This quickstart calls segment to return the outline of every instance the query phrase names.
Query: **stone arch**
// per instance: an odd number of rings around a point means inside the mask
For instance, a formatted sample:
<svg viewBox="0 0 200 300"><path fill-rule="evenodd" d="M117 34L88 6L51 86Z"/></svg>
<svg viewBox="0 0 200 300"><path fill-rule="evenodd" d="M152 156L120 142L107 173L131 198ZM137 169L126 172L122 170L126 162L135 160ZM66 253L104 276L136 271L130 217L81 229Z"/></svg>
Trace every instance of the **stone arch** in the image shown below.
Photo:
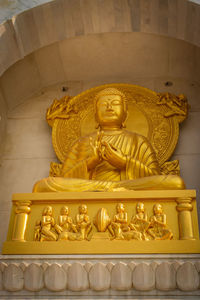
<svg viewBox="0 0 200 300"><path fill-rule="evenodd" d="M106 33L111 32L136 32L151 33L171 37L189 42L194 45L200 46L200 33L198 29L200 26L200 6L188 0L162 1L155 1L111 0L107 1L89 0L85 1L71 0L56 0L33 8L23 12L0 25L1 56L0 75L10 66L30 53L53 43L70 38L92 34Z"/></svg>

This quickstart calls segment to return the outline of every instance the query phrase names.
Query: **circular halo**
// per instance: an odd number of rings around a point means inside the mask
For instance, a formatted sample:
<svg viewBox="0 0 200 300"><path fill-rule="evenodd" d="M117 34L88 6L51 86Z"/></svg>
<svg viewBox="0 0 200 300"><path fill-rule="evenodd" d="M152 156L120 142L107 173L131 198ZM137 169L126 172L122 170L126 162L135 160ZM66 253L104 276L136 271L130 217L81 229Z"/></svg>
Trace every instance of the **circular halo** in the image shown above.
<svg viewBox="0 0 200 300"><path fill-rule="evenodd" d="M52 141L55 152L59 160L63 163L65 160L72 144L79 138L94 131L95 131L94 106L94 99L96 94L100 91L106 88L111 87L117 88L125 94L128 106L128 119L126 123L127 130L133 131L146 137L152 145L156 153L159 164L161 165L170 158L173 153L178 140L179 132L179 125L176 117L167 118L165 115L169 109L164 105L157 105L158 97L157 93L146 88L135 85L127 84L106 84L87 90L71 99L76 105L77 109L77 113L72 115L67 119L56 119L54 122L52 132Z"/></svg>

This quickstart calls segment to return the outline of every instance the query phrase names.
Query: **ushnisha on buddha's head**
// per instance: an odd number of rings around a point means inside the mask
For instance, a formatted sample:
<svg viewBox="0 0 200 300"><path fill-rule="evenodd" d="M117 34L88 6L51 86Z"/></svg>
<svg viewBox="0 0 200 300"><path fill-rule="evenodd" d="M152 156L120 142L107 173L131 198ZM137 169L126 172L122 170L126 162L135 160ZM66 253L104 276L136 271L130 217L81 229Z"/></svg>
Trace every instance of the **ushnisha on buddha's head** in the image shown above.
<svg viewBox="0 0 200 300"><path fill-rule="evenodd" d="M106 88L98 93L95 98L95 107L96 111L95 116L96 120L99 125L100 129L105 130L111 130L120 129L124 127L124 123L127 117L127 111L126 98L124 94L119 90L115 88Z"/></svg>

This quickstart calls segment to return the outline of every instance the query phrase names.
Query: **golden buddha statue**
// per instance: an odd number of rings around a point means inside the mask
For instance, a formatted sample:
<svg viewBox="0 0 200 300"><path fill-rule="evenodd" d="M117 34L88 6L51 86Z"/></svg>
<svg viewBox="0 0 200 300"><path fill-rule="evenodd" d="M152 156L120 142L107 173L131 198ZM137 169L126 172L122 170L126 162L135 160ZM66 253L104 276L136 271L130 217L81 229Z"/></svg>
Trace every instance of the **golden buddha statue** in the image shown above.
<svg viewBox="0 0 200 300"><path fill-rule="evenodd" d="M98 131L92 133L77 140L72 146L67 156L62 168L60 177L51 177L45 178L37 182L33 188L33 192L51 192L74 191L107 191L132 190L185 189L184 181L179 176L173 175L161 175L159 165L154 151L150 143L144 136L125 130L125 122L127 118L127 110L126 97L122 92L115 88L106 88L99 92L95 98L95 118L98 125L97 127Z"/></svg>

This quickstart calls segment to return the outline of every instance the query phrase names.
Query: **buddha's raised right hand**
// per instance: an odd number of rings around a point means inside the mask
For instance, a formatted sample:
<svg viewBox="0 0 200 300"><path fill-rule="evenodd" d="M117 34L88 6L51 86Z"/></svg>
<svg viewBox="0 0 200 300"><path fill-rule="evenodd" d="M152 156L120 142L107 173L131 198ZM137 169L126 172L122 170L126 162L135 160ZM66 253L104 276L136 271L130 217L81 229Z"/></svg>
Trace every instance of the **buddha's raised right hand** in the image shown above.
<svg viewBox="0 0 200 300"><path fill-rule="evenodd" d="M89 170L93 169L102 161L101 150L101 140L103 133L98 131L96 139L92 139L94 138L90 137L90 147L92 148L92 152L93 154L87 160L87 166Z"/></svg>

